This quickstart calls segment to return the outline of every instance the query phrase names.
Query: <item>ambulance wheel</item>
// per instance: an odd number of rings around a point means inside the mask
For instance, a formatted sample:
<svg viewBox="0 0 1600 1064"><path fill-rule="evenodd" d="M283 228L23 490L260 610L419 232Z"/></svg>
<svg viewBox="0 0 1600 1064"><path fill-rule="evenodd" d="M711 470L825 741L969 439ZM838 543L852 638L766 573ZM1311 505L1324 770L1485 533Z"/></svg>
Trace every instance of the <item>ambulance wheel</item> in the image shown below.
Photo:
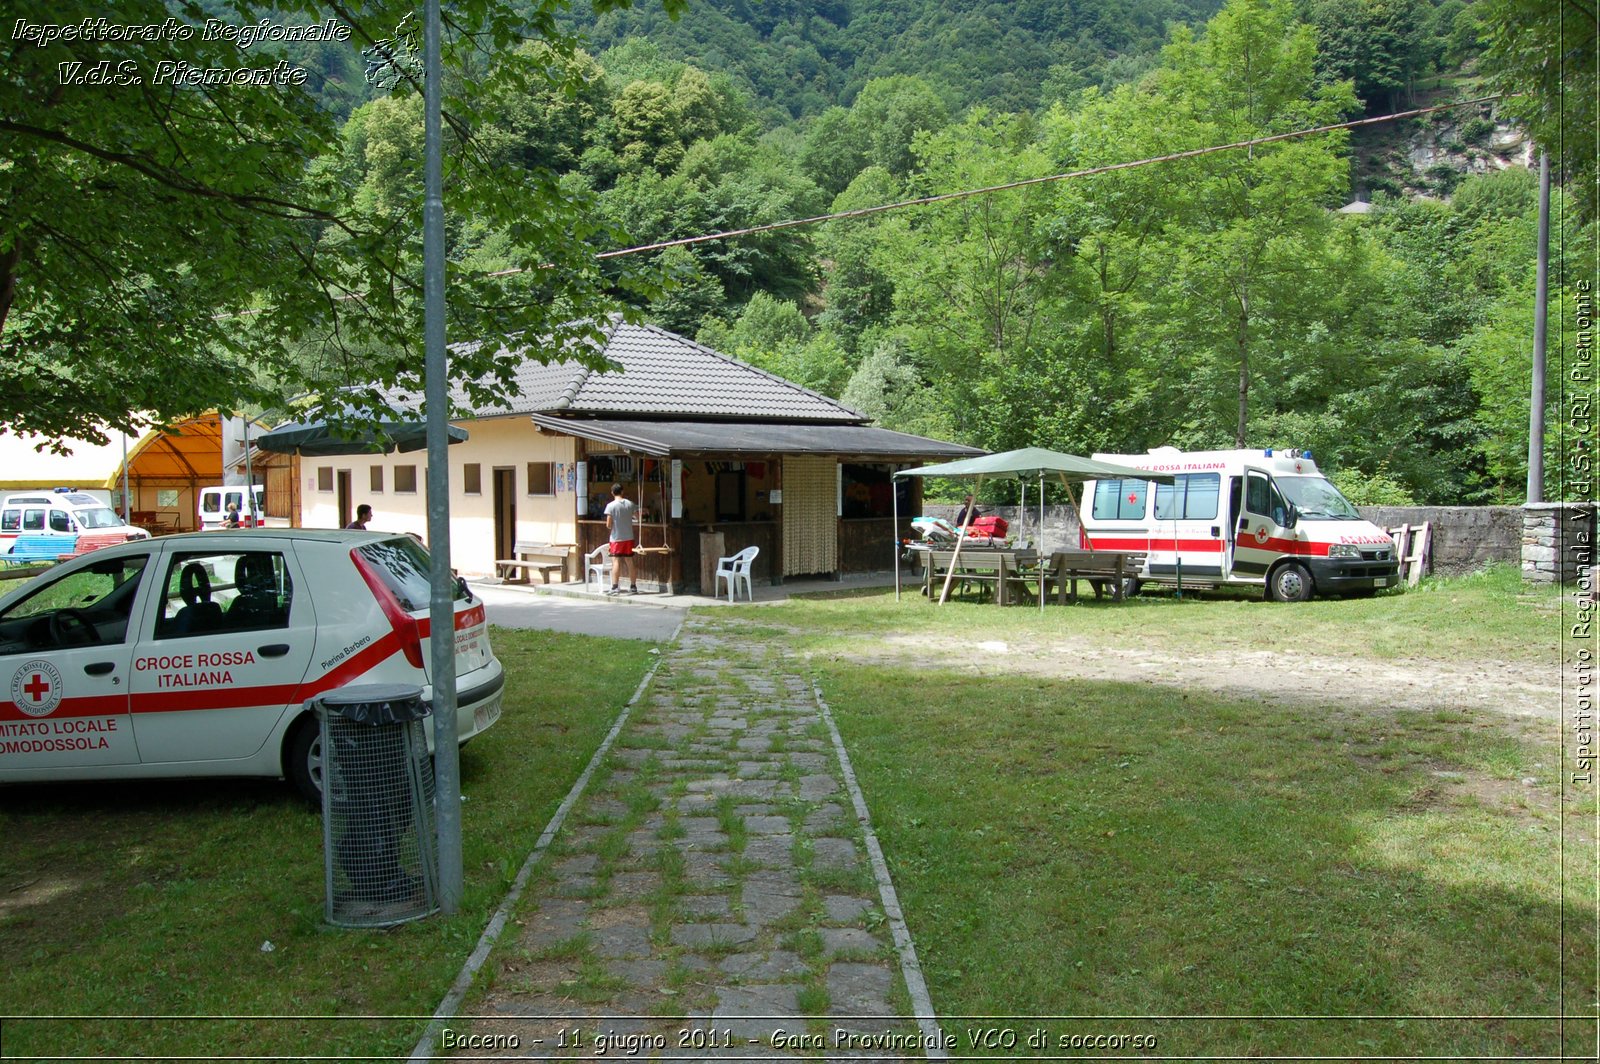
<svg viewBox="0 0 1600 1064"><path fill-rule="evenodd" d="M1140 594L1143 587L1143 583L1138 577L1124 577L1122 583L1122 592L1125 599L1134 597Z"/></svg>
<svg viewBox="0 0 1600 1064"><path fill-rule="evenodd" d="M296 723L287 743L284 761L285 774L302 796L320 808L322 801L321 787L323 771L320 728L314 715L306 714Z"/></svg>
<svg viewBox="0 0 1600 1064"><path fill-rule="evenodd" d="M1311 599L1314 591L1314 585L1309 571L1298 563L1290 562L1282 565L1274 571L1269 578L1269 598L1286 602L1304 602Z"/></svg>

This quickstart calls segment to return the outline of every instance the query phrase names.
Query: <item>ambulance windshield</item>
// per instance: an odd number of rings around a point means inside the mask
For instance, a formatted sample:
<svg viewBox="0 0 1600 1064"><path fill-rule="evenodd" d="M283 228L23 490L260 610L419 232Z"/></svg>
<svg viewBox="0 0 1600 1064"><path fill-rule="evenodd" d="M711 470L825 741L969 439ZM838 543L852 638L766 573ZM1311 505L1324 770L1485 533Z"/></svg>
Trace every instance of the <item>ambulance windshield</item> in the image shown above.
<svg viewBox="0 0 1600 1064"><path fill-rule="evenodd" d="M1361 515L1357 511L1327 479L1320 477L1304 477L1278 476L1275 481L1283 494L1296 508L1302 517L1341 520L1361 520Z"/></svg>
<svg viewBox="0 0 1600 1064"><path fill-rule="evenodd" d="M76 511L75 517L83 528L88 529L118 528L123 526L123 521L111 508L102 506Z"/></svg>

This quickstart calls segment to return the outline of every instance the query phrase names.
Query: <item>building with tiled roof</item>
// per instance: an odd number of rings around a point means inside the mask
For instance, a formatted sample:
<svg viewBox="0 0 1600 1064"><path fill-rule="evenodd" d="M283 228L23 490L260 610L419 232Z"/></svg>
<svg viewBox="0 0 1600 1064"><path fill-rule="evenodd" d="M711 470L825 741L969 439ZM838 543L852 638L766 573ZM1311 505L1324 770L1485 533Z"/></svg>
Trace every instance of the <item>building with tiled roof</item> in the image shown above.
<svg viewBox="0 0 1600 1064"><path fill-rule="evenodd" d="M689 591L701 586L702 556L758 546L755 577L776 582L788 576L890 569L899 533L910 535L908 520L920 512L919 485L899 485L901 530L895 529L894 469L981 453L972 447L882 429L833 399L660 328L615 321L605 329L602 353L614 369L592 369L572 361L543 362L530 355L517 370L517 394L486 404L466 404L476 416L455 423L468 430L468 440L451 448L452 564L463 573L490 574L497 560L516 558L519 542L566 546L577 560L608 539L601 514L613 483L622 484L645 518L639 532L641 586ZM398 455L306 460L303 523L341 527L360 502L374 506L373 528L425 533L423 455ZM564 575L582 580L582 565L570 564Z"/></svg>

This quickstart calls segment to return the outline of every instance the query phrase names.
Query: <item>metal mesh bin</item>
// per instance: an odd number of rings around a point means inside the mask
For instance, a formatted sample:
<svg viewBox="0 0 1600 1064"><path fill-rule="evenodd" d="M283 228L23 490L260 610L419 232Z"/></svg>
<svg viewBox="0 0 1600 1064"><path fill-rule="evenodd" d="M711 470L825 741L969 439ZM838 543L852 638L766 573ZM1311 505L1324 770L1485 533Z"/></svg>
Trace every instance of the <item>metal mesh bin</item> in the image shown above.
<svg viewBox="0 0 1600 1064"><path fill-rule="evenodd" d="M426 745L425 719L429 712L417 686L370 684L348 686L325 694L315 701L321 728L323 814L326 881L326 919L335 926L382 927L424 917L438 910L438 865L433 815L435 791L432 761Z"/></svg>

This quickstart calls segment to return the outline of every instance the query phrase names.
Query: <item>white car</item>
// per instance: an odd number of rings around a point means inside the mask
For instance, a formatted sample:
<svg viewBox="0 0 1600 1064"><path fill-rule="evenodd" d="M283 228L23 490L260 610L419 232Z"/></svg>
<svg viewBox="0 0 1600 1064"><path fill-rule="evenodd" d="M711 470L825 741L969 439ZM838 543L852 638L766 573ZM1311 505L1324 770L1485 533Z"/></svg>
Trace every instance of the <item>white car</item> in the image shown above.
<svg viewBox="0 0 1600 1064"><path fill-rule="evenodd" d="M248 500L243 485L224 487L206 487L201 489L197 510L200 530L217 530L222 528L230 504L238 511L241 527L251 528L265 526L264 487L256 484Z"/></svg>
<svg viewBox="0 0 1600 1064"><path fill-rule="evenodd" d="M429 561L426 550L412 537L373 532L285 529L192 533L108 547L67 562L0 597L0 783L207 776L287 777L312 800L319 800L322 773L319 726L307 703L322 693L357 682L419 685L431 704L428 664ZM458 580L454 602L459 738L463 743L493 724L500 715L504 673L489 644L484 605Z"/></svg>

